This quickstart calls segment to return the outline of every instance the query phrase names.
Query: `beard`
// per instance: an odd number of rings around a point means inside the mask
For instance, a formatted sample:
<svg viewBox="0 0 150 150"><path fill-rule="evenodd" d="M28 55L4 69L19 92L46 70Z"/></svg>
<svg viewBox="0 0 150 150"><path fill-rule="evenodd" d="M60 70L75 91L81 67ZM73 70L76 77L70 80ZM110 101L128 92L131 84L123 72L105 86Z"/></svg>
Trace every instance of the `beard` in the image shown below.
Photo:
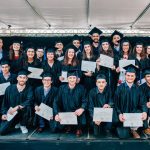
<svg viewBox="0 0 150 150"><path fill-rule="evenodd" d="M20 82L17 83L21 86L23 86L27 83L25 82L20 81Z"/></svg>

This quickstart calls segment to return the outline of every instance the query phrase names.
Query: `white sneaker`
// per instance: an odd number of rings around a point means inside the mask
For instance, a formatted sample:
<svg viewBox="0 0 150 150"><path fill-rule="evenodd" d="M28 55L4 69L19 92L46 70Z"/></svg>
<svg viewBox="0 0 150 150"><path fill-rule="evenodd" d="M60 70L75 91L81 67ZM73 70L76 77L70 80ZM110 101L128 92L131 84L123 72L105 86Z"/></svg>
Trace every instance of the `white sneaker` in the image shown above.
<svg viewBox="0 0 150 150"><path fill-rule="evenodd" d="M20 123L19 123L15 125L15 129L19 129L20 127Z"/></svg>
<svg viewBox="0 0 150 150"><path fill-rule="evenodd" d="M28 128L27 130L26 126L20 126L20 128L23 134L29 133L28 132Z"/></svg>

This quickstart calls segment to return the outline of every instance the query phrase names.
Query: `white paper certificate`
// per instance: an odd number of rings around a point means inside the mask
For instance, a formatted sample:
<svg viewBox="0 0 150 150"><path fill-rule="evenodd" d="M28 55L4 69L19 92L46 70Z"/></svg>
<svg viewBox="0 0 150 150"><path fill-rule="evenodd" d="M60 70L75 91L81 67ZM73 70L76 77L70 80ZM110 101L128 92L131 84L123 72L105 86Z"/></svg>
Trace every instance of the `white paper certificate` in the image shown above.
<svg viewBox="0 0 150 150"><path fill-rule="evenodd" d="M77 125L77 117L74 112L66 112L62 113L59 113L59 114L60 120L61 118L60 124L67 125Z"/></svg>
<svg viewBox="0 0 150 150"><path fill-rule="evenodd" d="M61 82L68 82L67 75L67 71L62 71L62 72L61 76L65 79Z"/></svg>
<svg viewBox="0 0 150 150"><path fill-rule="evenodd" d="M41 103L39 107L40 109L40 111L36 111L35 113L40 116L44 118L49 121L53 116L53 109L45 104L43 103Z"/></svg>
<svg viewBox="0 0 150 150"><path fill-rule="evenodd" d="M124 59L120 60L119 61L119 66L122 71L123 67L125 67L131 64L135 66L135 60L131 60Z"/></svg>
<svg viewBox="0 0 150 150"><path fill-rule="evenodd" d="M87 71L95 72L96 64L96 62L88 61L86 61L82 60L81 69L83 71L89 72Z"/></svg>
<svg viewBox="0 0 150 150"><path fill-rule="evenodd" d="M125 120L123 126L126 127L142 127L143 125L142 117L142 113L125 113L123 114L125 118Z"/></svg>
<svg viewBox="0 0 150 150"><path fill-rule="evenodd" d="M7 121L11 121L17 114L18 112L17 111L12 114L14 115L12 115L8 113L10 110L11 109L13 108L11 106L8 111L7 114Z"/></svg>
<svg viewBox="0 0 150 150"><path fill-rule="evenodd" d="M100 66L103 66L109 68L113 68L114 62L114 58L101 54L100 55Z"/></svg>
<svg viewBox="0 0 150 150"><path fill-rule="evenodd" d="M112 108L94 108L93 122L94 121L98 121L107 122L112 122L112 118L113 110Z"/></svg>
<svg viewBox="0 0 150 150"><path fill-rule="evenodd" d="M0 95L4 95L5 93L6 88L10 85L10 82L6 82L8 83L4 83L0 84Z"/></svg>
<svg viewBox="0 0 150 150"><path fill-rule="evenodd" d="M57 59L58 61L62 61L64 58L64 56L59 57Z"/></svg>
<svg viewBox="0 0 150 150"><path fill-rule="evenodd" d="M43 71L44 70L40 68L28 67L28 71L30 71L32 73L28 75L29 78L40 79L41 79L43 78L39 75L41 75Z"/></svg>

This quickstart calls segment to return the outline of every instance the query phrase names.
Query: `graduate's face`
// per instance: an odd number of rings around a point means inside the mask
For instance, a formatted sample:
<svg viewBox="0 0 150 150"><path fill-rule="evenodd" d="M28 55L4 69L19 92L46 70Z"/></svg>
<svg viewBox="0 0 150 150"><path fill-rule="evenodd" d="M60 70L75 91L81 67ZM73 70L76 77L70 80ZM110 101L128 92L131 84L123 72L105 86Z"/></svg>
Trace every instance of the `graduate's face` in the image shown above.
<svg viewBox="0 0 150 150"><path fill-rule="evenodd" d="M89 54L91 51L91 45L84 45L84 47L85 53Z"/></svg>
<svg viewBox="0 0 150 150"><path fill-rule="evenodd" d="M128 83L134 83L136 77L135 73L127 72L126 71L125 78Z"/></svg>
<svg viewBox="0 0 150 150"><path fill-rule="evenodd" d="M2 70L3 74L5 74L9 73L10 67L8 64L4 64L6 65L2 65Z"/></svg>
<svg viewBox="0 0 150 150"><path fill-rule="evenodd" d="M136 52L137 54L141 54L143 49L143 46L141 45L136 45Z"/></svg>
<svg viewBox="0 0 150 150"><path fill-rule="evenodd" d="M149 56L150 53L150 46L148 46L146 52Z"/></svg>
<svg viewBox="0 0 150 150"><path fill-rule="evenodd" d="M47 58L49 61L54 60L54 53L52 52L47 52Z"/></svg>
<svg viewBox="0 0 150 150"><path fill-rule="evenodd" d="M44 54L44 50L42 49L37 49L36 54L38 58L42 58Z"/></svg>
<svg viewBox="0 0 150 150"><path fill-rule="evenodd" d="M75 55L75 53L74 49L69 49L68 52L68 57L69 59L73 59Z"/></svg>
<svg viewBox="0 0 150 150"><path fill-rule="evenodd" d="M16 51L20 50L20 43L13 43L13 50Z"/></svg>
<svg viewBox="0 0 150 150"><path fill-rule="evenodd" d="M93 33L91 37L94 42L97 43L99 42L100 36L98 33Z"/></svg>
<svg viewBox="0 0 150 150"><path fill-rule="evenodd" d="M44 87L50 87L52 82L52 81L51 77L44 77L42 80Z"/></svg>
<svg viewBox="0 0 150 150"><path fill-rule="evenodd" d="M150 86L150 74L149 74L145 76L146 83L147 82Z"/></svg>
<svg viewBox="0 0 150 150"><path fill-rule="evenodd" d="M109 49L109 43L107 42L103 42L102 45L103 50L106 51Z"/></svg>
<svg viewBox="0 0 150 150"><path fill-rule="evenodd" d="M98 79L96 82L96 86L97 86L99 90L104 90L105 86L106 88L107 83L105 79Z"/></svg>
<svg viewBox="0 0 150 150"><path fill-rule="evenodd" d="M68 79L68 84L72 86L74 86L75 85L77 81L77 77L75 76L69 76Z"/></svg>
<svg viewBox="0 0 150 150"><path fill-rule="evenodd" d="M29 58L33 58L35 54L35 53L34 49L30 48L27 50L27 57Z"/></svg>
<svg viewBox="0 0 150 150"><path fill-rule="evenodd" d="M127 53L129 50L129 43L128 42L124 42L122 46L123 50L123 52Z"/></svg>
<svg viewBox="0 0 150 150"><path fill-rule="evenodd" d="M4 47L3 46L3 41L4 40L0 39L0 48Z"/></svg>
<svg viewBox="0 0 150 150"><path fill-rule="evenodd" d="M118 46L121 38L120 37L119 35L114 35L112 41L114 45ZM118 43L118 41L119 41L119 42Z"/></svg>
<svg viewBox="0 0 150 150"><path fill-rule="evenodd" d="M75 40L74 39L73 44L76 48L79 48L80 46L80 41L79 40Z"/></svg>
<svg viewBox="0 0 150 150"><path fill-rule="evenodd" d="M18 83L20 86L24 86L26 84L28 77L25 75L19 75L17 78Z"/></svg>
<svg viewBox="0 0 150 150"><path fill-rule="evenodd" d="M63 43L56 43L55 48L59 49L57 50L62 50L63 48Z"/></svg>

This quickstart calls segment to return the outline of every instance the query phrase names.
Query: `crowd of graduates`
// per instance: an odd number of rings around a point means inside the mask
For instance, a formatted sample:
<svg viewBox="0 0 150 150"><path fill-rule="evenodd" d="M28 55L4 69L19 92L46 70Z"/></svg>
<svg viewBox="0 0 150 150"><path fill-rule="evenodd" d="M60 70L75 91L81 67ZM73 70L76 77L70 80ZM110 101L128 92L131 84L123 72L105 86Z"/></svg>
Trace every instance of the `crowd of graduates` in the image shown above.
<svg viewBox="0 0 150 150"><path fill-rule="evenodd" d="M141 133L146 135L150 135L149 120L150 102L150 42L145 45L141 41L137 41L136 44L131 46L131 44L128 38L123 36L123 34L115 30L112 34L110 38L102 36L101 37L102 31L95 27L89 32L89 36L82 42L78 35L74 35L72 38L72 42L64 46L62 41L56 41L54 47L47 48L41 47L34 47L33 45L29 44L27 48L23 49L20 41L14 41L8 50L3 49L3 39L0 37L0 61L1 65L0 72L0 84L10 82L10 85L5 89L5 94L0 96L0 134L3 135L8 134L16 128L20 128L23 134L28 133L28 128L36 127L38 132L41 132L47 128L49 128L50 132L75 132L76 136L81 136L83 132L91 131L96 136L103 134L105 135L115 133L121 138L127 138L133 136L133 138L140 138ZM93 112L95 107L104 108L113 108L113 116L112 123L108 123L99 121L93 121ZM125 120L124 113L142 113L143 127L135 128L124 127L123 123ZM74 112L77 117L78 125L72 126L69 125L65 126L60 124L61 119L59 115L60 112ZM53 118L49 121L35 114L35 111L40 111L39 105L43 103L53 108ZM42 79L27 78L31 72L27 71L29 67L44 69L41 75ZM114 63L111 69L101 65L100 55L102 54L113 58ZM81 65L83 60L91 62L96 62L96 67L94 72L90 71L81 71ZM135 65L129 65L121 69L119 66L119 60L135 60ZM13 115L16 111L18 113L11 121L7 121L7 113ZM67 72L67 83L61 72Z"/></svg>

